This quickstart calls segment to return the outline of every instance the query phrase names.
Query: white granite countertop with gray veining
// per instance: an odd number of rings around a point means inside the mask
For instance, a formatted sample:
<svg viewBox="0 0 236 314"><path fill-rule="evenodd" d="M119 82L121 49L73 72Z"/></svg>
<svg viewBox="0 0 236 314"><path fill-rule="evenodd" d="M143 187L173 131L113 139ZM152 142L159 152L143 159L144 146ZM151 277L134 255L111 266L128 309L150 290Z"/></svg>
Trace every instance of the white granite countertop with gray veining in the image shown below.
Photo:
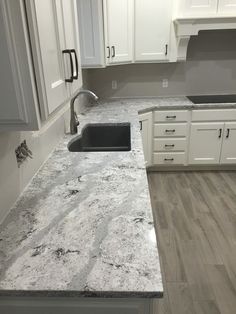
<svg viewBox="0 0 236 314"><path fill-rule="evenodd" d="M131 122L132 149L128 152L72 153L67 150L67 144L73 138L67 134L35 176L0 227L0 296L76 296L105 297L161 297L163 293L162 279L157 246L141 139L139 128L138 112L155 109L193 108L193 104L184 97L172 98L139 99L104 102L92 107L79 117L80 123L78 136L86 123L117 122ZM210 105L194 105L194 108L206 108Z"/></svg>

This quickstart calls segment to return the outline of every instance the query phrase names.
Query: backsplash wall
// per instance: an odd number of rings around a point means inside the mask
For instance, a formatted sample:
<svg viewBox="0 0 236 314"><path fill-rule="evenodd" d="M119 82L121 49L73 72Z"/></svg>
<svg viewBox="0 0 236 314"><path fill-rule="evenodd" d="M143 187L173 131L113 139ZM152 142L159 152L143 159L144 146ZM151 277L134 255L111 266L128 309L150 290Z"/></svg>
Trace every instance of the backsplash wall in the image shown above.
<svg viewBox="0 0 236 314"><path fill-rule="evenodd" d="M208 31L200 32L199 36L192 37L189 44L187 62L170 63L162 64L133 64L108 67L104 69L100 69L86 70L90 88L96 92L101 97L141 97L187 95L210 94L215 94L236 93L236 30L221 30L219 31ZM169 79L169 84L168 88L162 88L162 79ZM112 91L111 84L112 80L117 80L117 89Z"/></svg>
<svg viewBox="0 0 236 314"><path fill-rule="evenodd" d="M19 196L43 163L54 149L69 127L69 116L70 118L69 110L66 110L66 112L48 123L40 131L30 132L31 131L23 132L0 132L0 222L2 221ZM15 148L26 138L27 143L33 154L33 159L29 159L18 169L15 154ZM86 101L81 100L79 104L77 101L77 112L81 111L84 106L86 106Z"/></svg>

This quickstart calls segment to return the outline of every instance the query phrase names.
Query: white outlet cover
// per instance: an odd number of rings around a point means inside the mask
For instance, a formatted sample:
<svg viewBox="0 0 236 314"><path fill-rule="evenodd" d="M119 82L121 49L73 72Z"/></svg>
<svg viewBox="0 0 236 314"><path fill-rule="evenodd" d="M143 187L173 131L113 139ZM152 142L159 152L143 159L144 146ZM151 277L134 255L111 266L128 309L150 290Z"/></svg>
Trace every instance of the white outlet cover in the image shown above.
<svg viewBox="0 0 236 314"><path fill-rule="evenodd" d="M162 86L163 88L167 88L169 83L168 79L163 79L162 82Z"/></svg>
<svg viewBox="0 0 236 314"><path fill-rule="evenodd" d="M116 80L112 80L112 89L115 90L117 89L117 81Z"/></svg>

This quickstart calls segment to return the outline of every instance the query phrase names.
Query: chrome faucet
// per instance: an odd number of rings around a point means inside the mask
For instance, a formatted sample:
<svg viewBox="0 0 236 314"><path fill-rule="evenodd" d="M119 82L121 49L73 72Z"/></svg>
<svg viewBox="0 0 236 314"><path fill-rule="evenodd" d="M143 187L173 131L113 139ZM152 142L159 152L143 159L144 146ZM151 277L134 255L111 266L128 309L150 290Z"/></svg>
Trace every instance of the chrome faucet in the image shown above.
<svg viewBox="0 0 236 314"><path fill-rule="evenodd" d="M82 94L86 94L93 98L96 102L99 99L96 94L89 90L81 90L71 99L70 106L70 111L71 115L70 122L70 133L72 134L76 134L77 132L77 127L79 124L79 123L76 112L75 111L74 104L76 99Z"/></svg>

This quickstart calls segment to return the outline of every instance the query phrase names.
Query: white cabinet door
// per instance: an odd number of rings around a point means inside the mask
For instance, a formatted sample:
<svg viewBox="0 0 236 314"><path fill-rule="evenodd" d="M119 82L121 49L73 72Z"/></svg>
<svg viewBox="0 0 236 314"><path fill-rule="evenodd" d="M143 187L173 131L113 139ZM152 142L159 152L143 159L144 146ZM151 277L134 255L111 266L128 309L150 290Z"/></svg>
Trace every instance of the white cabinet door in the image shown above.
<svg viewBox="0 0 236 314"><path fill-rule="evenodd" d="M133 18L134 4L133 0L104 0L104 19L105 29L106 45L107 57L106 55L107 64L123 63L132 62L133 60Z"/></svg>
<svg viewBox="0 0 236 314"><path fill-rule="evenodd" d="M82 78L81 63L80 56L79 33L78 21L77 10L76 0L61 0L62 4L63 20L63 29L65 36L65 49L70 49L72 52L74 76L74 81L70 84L69 83L70 89L71 96L78 91L82 85Z"/></svg>
<svg viewBox="0 0 236 314"><path fill-rule="evenodd" d="M29 38L27 30L27 25L24 7L24 1L16 1L2 0L0 3L0 73L0 93L1 97L0 104L0 131L27 130L37 130L40 125L37 96L34 82L33 69L31 60Z"/></svg>
<svg viewBox="0 0 236 314"><path fill-rule="evenodd" d="M193 16L199 15L199 16L212 14L216 14L217 10L218 0L183 0L181 1L180 2L180 12L178 13L185 15L195 15Z"/></svg>
<svg viewBox="0 0 236 314"><path fill-rule="evenodd" d="M68 100L81 86L82 82L80 64L78 27L77 8L75 0L26 0L26 5L29 21L29 28L31 35L32 48L35 67L35 71L39 93L39 97L41 105L41 112L43 120L46 120L48 116ZM78 72L76 64L76 56L78 61Z"/></svg>
<svg viewBox="0 0 236 314"><path fill-rule="evenodd" d="M236 11L236 0L219 0L218 9L218 13L223 15L224 14L235 15Z"/></svg>
<svg viewBox="0 0 236 314"><path fill-rule="evenodd" d="M150 112L148 113L141 114L139 115L140 127L140 132L141 132L143 148L146 165L146 166L150 166L152 163L152 113Z"/></svg>
<svg viewBox="0 0 236 314"><path fill-rule="evenodd" d="M135 27L135 61L164 61L168 60L169 54L170 29L171 25L172 13L172 0L135 0L135 9L134 13Z"/></svg>
<svg viewBox="0 0 236 314"><path fill-rule="evenodd" d="M102 0L77 0L78 13L79 25L80 38L81 56L81 64L83 68L88 68L105 67L104 41L103 18L103 11Z"/></svg>
<svg viewBox="0 0 236 314"><path fill-rule="evenodd" d="M232 163L236 164L236 122L231 122L233 123L225 123L224 137L223 141L221 154L221 158L220 162L223 164L232 164Z"/></svg>
<svg viewBox="0 0 236 314"><path fill-rule="evenodd" d="M40 102L46 105L42 113L44 119L64 102L69 98L69 84L65 83L66 74L62 55L62 51L65 47L62 23L63 19L62 10L60 1L46 0L27 0L29 11L34 30L30 26L31 34L31 38L35 44L33 48L34 56L34 61L37 66L36 70L37 82L38 87L40 90L39 94Z"/></svg>
<svg viewBox="0 0 236 314"><path fill-rule="evenodd" d="M190 142L189 155L189 164L218 164L220 161L220 157L222 142L224 127L224 123L192 123L191 126Z"/></svg>

